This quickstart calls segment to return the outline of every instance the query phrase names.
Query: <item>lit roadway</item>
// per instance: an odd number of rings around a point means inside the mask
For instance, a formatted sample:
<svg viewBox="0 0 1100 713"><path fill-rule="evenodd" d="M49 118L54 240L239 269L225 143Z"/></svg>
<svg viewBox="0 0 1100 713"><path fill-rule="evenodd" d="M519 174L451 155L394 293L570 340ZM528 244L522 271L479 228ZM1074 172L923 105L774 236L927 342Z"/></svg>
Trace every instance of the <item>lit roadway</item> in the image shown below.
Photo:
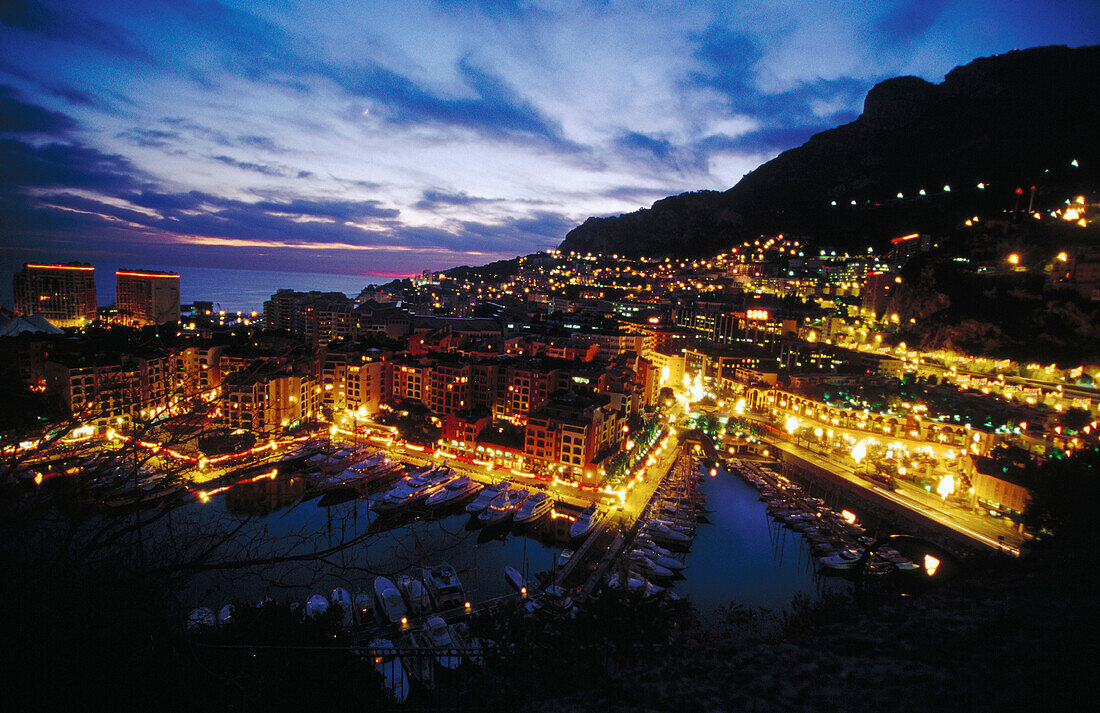
<svg viewBox="0 0 1100 713"><path fill-rule="evenodd" d="M849 464L790 442L768 438L769 445L796 456L830 472L856 486L873 492L890 500L900 507L946 526L978 543L997 549L1003 548L1018 555L1020 546L1027 539L1011 527L968 510L944 504L939 498L910 483L900 481L893 491L859 477Z"/></svg>

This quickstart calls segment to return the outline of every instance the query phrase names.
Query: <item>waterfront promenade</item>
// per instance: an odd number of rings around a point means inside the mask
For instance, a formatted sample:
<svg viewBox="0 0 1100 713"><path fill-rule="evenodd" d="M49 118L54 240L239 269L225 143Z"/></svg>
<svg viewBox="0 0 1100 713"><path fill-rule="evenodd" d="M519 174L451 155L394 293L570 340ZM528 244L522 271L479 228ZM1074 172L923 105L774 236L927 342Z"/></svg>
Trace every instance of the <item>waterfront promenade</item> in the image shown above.
<svg viewBox="0 0 1100 713"><path fill-rule="evenodd" d="M901 482L892 490L873 482L860 478L851 466L821 453L781 439L765 438L770 448L774 448L785 465L827 486L841 489L851 496L897 513L904 520L929 528L940 536L963 544L1002 551L1018 556L1026 537L1002 521L995 521L964 508L946 504L938 497L928 493L910 483Z"/></svg>

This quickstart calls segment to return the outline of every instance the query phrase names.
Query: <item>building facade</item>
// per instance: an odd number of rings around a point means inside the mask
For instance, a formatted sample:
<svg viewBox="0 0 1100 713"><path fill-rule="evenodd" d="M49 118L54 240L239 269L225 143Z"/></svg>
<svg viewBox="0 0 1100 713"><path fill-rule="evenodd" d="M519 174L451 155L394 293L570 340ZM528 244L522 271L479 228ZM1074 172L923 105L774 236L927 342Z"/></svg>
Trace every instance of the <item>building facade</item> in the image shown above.
<svg viewBox="0 0 1100 713"><path fill-rule="evenodd" d="M94 268L91 264L73 262L65 264L38 264L26 263L21 271L15 274L13 281L14 305L17 312L24 315L39 314L56 327L68 327L81 326L95 319L97 307L94 273Z"/></svg>
<svg viewBox="0 0 1100 713"><path fill-rule="evenodd" d="M119 270L116 273L116 304L122 323L137 326L160 325L170 322L178 322L180 317L180 277L177 273L153 271Z"/></svg>

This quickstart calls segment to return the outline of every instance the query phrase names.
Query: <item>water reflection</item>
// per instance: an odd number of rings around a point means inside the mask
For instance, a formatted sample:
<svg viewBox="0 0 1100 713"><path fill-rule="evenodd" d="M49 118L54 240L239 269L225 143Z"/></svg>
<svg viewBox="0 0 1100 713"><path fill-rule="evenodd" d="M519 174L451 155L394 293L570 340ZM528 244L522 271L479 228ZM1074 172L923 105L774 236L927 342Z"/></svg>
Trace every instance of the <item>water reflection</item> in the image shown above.
<svg viewBox="0 0 1100 713"><path fill-rule="evenodd" d="M778 525L767 516L764 503L759 501L757 491L733 474L720 469L715 477L704 478L699 488L707 497L709 524L700 526L687 560L686 581L676 583L677 592L687 595L700 611L708 612L732 602L746 606L782 609L798 594L817 596L818 588L810 549L800 535Z"/></svg>
<svg viewBox="0 0 1100 713"><path fill-rule="evenodd" d="M233 532L233 538L218 546L211 559L257 561L252 565L199 573L192 579L183 596L189 605L219 606L229 601L254 602L269 596L289 601L304 601L314 592L328 592L339 586L353 592L370 592L375 575L392 578L444 560L455 567L468 597L475 603L511 592L503 575L507 565L521 572L528 581L534 581L538 572L552 569L558 551L568 543L569 518L544 518L540 522L515 526L508 523L485 530L459 506L440 511L423 508L378 514L369 507L377 495L355 496L340 502L310 494L302 478L279 478L238 485L204 503L199 500L177 508L170 517L172 532Z"/></svg>
<svg viewBox="0 0 1100 713"><path fill-rule="evenodd" d="M280 508L300 500L306 492L307 481L300 477L280 477L244 483L235 486L225 493L226 507L229 512L250 515L266 515Z"/></svg>

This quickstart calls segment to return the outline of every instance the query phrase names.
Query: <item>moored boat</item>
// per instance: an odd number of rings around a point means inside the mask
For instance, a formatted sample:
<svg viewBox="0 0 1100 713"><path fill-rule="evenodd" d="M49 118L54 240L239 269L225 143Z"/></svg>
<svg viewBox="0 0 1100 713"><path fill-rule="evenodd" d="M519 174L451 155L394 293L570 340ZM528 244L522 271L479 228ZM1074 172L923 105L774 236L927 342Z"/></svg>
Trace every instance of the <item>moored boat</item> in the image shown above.
<svg viewBox="0 0 1100 713"><path fill-rule="evenodd" d="M451 670L457 669L461 663L462 657L457 651L450 630L444 620L438 616L430 616L425 623L424 634L429 644L437 650L436 660L443 668Z"/></svg>
<svg viewBox="0 0 1100 713"><path fill-rule="evenodd" d="M306 615L312 618L316 618L326 613L329 607L329 602L322 594L315 594L310 597L306 604Z"/></svg>
<svg viewBox="0 0 1100 713"><path fill-rule="evenodd" d="M862 552L858 550L849 548L838 552L835 554L819 558L819 563L828 568L835 569L850 569L856 565L862 556Z"/></svg>
<svg viewBox="0 0 1100 713"><path fill-rule="evenodd" d="M360 626L364 626L370 623L374 620L374 609L372 596L365 592L357 592L354 598L354 605L357 620Z"/></svg>
<svg viewBox="0 0 1100 713"><path fill-rule="evenodd" d="M481 485L468 476L463 475L445 484L442 489L431 494L424 503L429 507L441 507L458 503L466 497L470 497L482 489Z"/></svg>
<svg viewBox="0 0 1100 713"><path fill-rule="evenodd" d="M457 574L453 567L445 561L439 564L422 570L422 579L434 605L437 610L444 610L460 606L464 604L465 593Z"/></svg>
<svg viewBox="0 0 1100 713"><path fill-rule="evenodd" d="M403 703L409 694L409 680L402 660L391 650L395 647L389 639L377 638L370 642L370 654L375 668L382 677L383 686L391 693L398 703Z"/></svg>
<svg viewBox="0 0 1100 713"><path fill-rule="evenodd" d="M473 514L479 514L485 510L493 500L502 492L511 486L508 482L503 480L487 487L470 503L466 507L466 512Z"/></svg>
<svg viewBox="0 0 1100 713"><path fill-rule="evenodd" d="M553 508L554 502L553 498L547 492L539 491L530 495L523 503L515 513L514 517L514 521L519 524L534 522L549 514Z"/></svg>
<svg viewBox="0 0 1100 713"><path fill-rule="evenodd" d="M647 533L649 537L656 541L676 545L687 545L691 543L692 538L688 535L684 533L658 522L653 522L648 524L643 528L643 532Z"/></svg>
<svg viewBox="0 0 1100 713"><path fill-rule="evenodd" d="M395 584L386 577L378 576L374 581L375 602L380 619L384 622L392 624L397 624L407 617L408 613L400 593Z"/></svg>
<svg viewBox="0 0 1100 713"><path fill-rule="evenodd" d="M529 494L527 490L523 489L509 488L498 495L478 517L480 523L487 527L501 523L512 518L517 510L527 498Z"/></svg>
<svg viewBox="0 0 1100 713"><path fill-rule="evenodd" d="M506 566L504 572L505 581L517 592L523 592L526 588L526 584L520 572L511 566Z"/></svg>
<svg viewBox="0 0 1100 713"><path fill-rule="evenodd" d="M448 484L462 477L458 473L451 469L446 467L442 467L434 472L421 487L410 493L404 505L409 505L423 503L431 496L444 490Z"/></svg>
<svg viewBox="0 0 1100 713"><path fill-rule="evenodd" d="M414 615L421 615L431 611L431 601L427 590L421 580L408 574L402 574L397 580L396 584L404 598L410 612Z"/></svg>
<svg viewBox="0 0 1100 713"><path fill-rule="evenodd" d="M342 624L345 626L353 626L355 621L354 612L354 604L350 593L342 587L335 587L331 594L330 600L332 604L340 606L342 617Z"/></svg>
<svg viewBox="0 0 1100 713"><path fill-rule="evenodd" d="M408 504L411 498L432 482L436 474L436 470L430 470L408 475L375 500L371 507L376 511L383 512L395 510Z"/></svg>
<svg viewBox="0 0 1100 713"><path fill-rule="evenodd" d="M602 517L600 513L598 503L592 503L583 511L572 524L570 528L570 536L572 540L577 540L587 536L598 523Z"/></svg>

